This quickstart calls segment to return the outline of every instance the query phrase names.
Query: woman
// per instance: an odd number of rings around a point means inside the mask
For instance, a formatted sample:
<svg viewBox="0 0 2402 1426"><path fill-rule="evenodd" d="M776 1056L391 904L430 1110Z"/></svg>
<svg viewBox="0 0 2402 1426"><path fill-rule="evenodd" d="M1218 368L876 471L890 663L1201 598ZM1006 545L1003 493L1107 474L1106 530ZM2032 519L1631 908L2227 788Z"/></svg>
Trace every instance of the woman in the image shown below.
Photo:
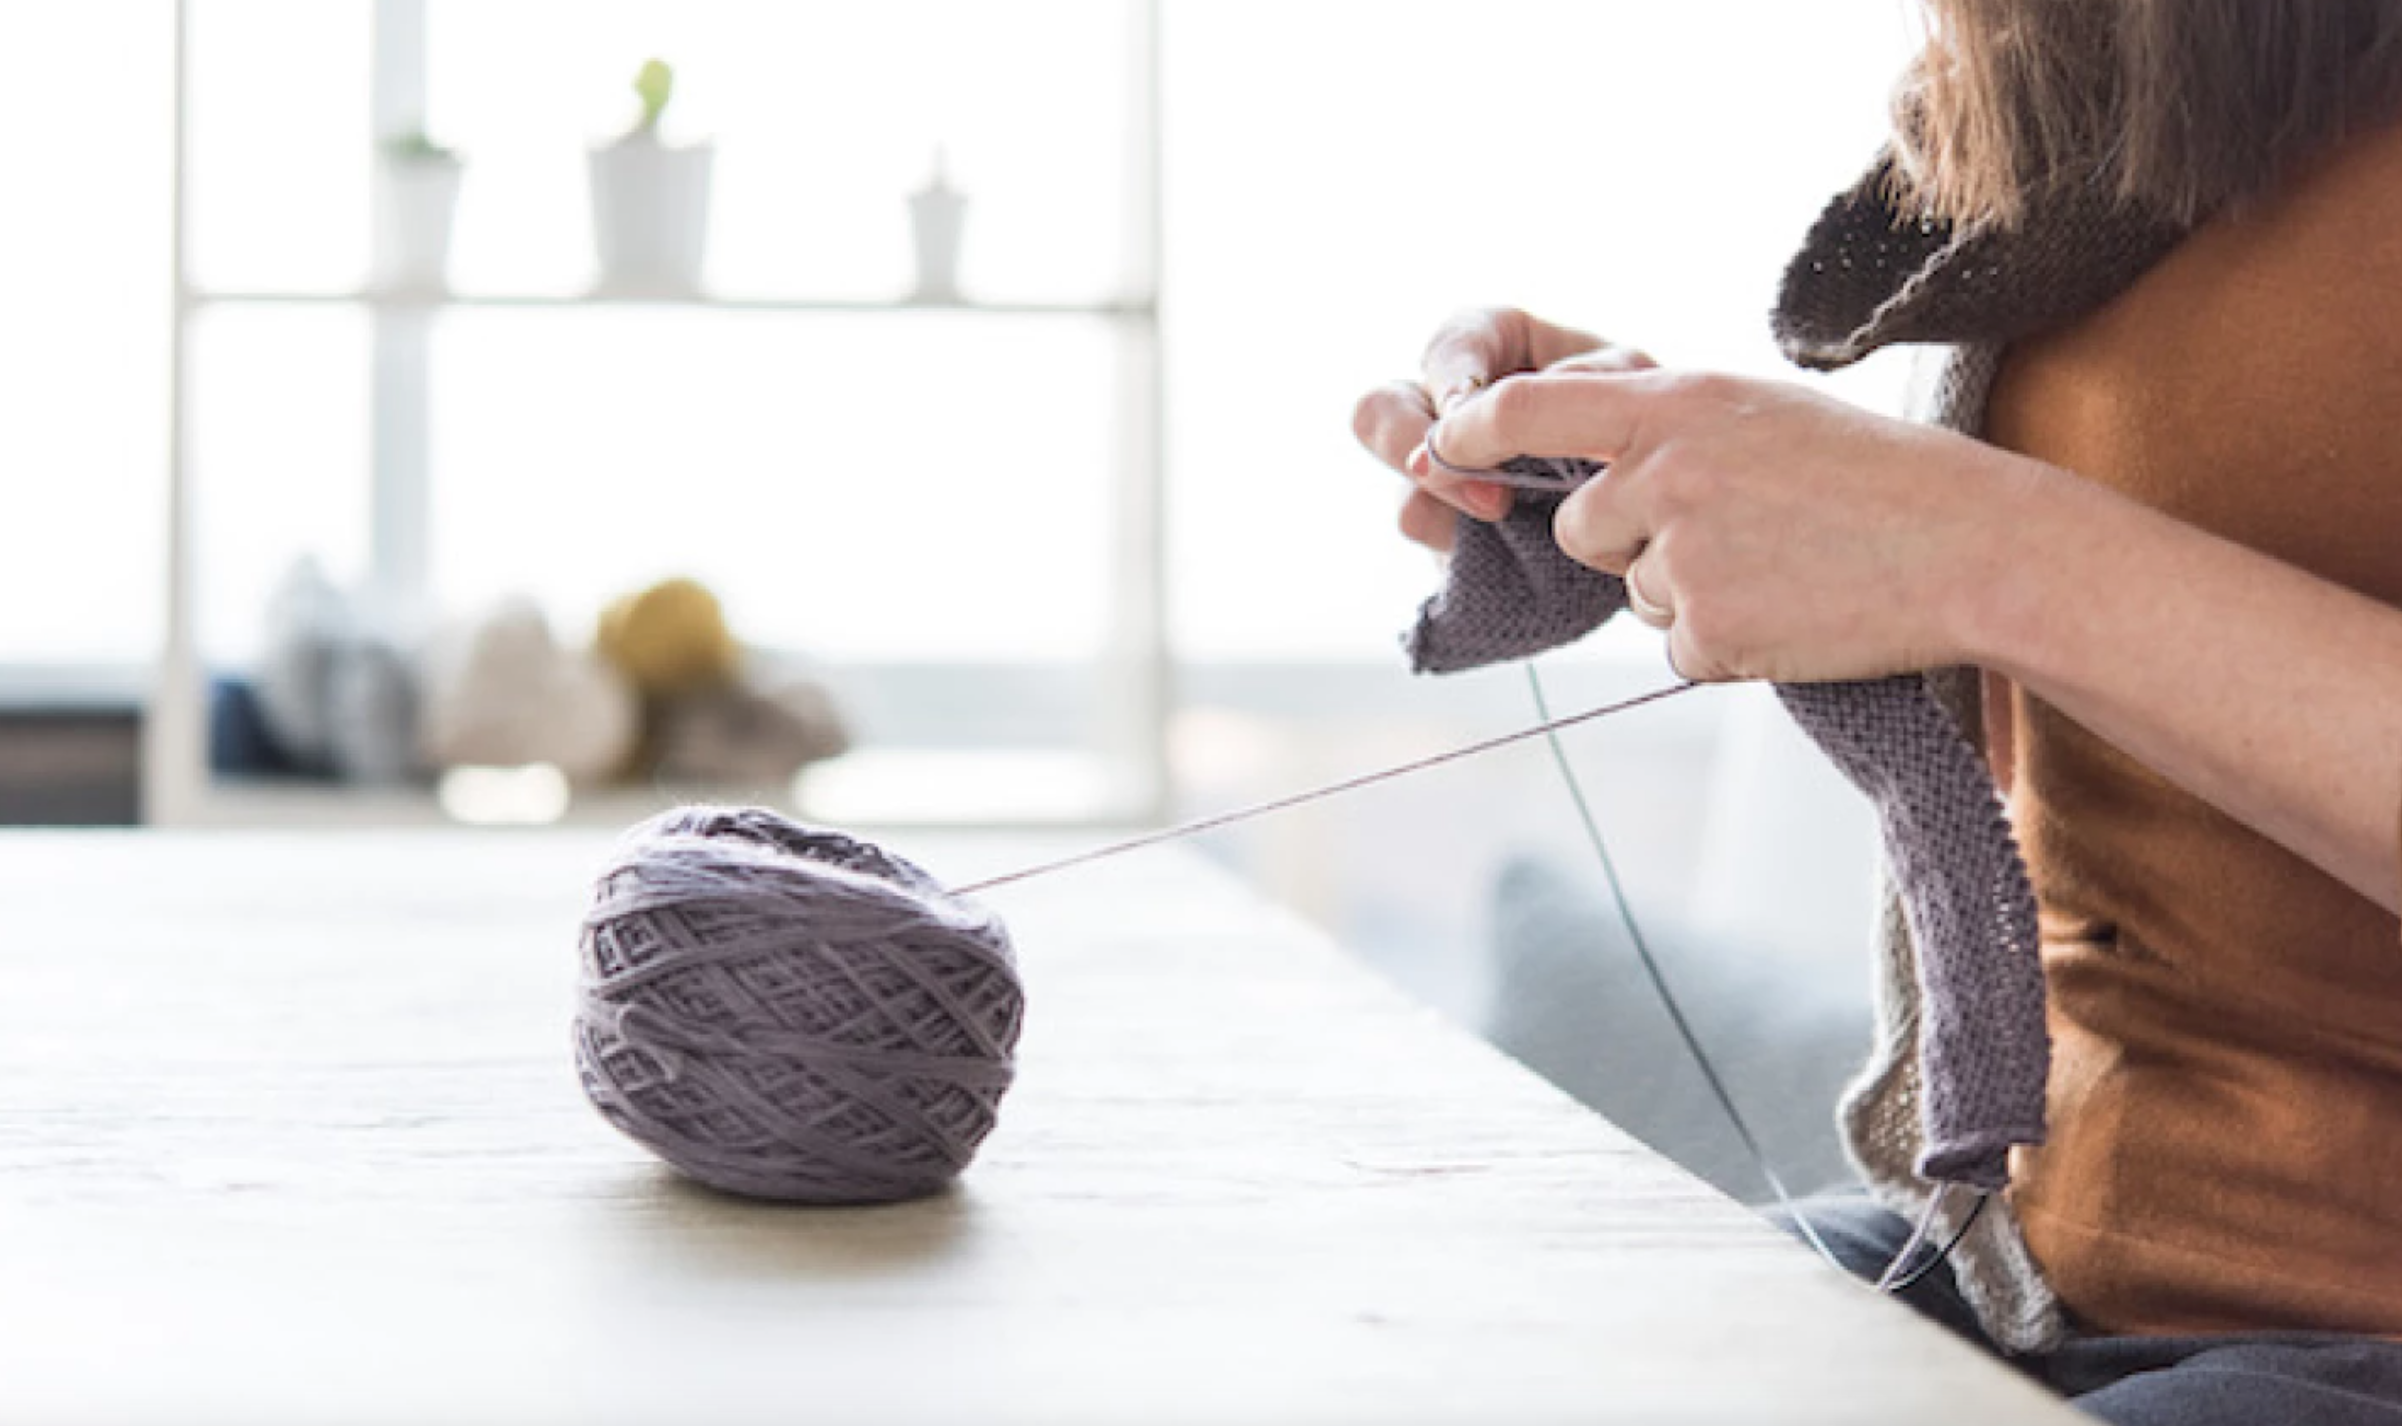
<svg viewBox="0 0 2402 1426"><path fill-rule="evenodd" d="M1948 429L1899 424L1781 384L1660 370L1636 351L1513 312L1472 313L1436 334L1419 380L1371 393L1357 411L1362 441L1412 480L1402 530L1441 550L1464 520L1502 520L1512 492L1449 474L1532 453L1608 461L1552 518L1561 550L1627 580L1630 601L1688 678L1816 682L1958 666L1981 671L1981 742L2008 800L2037 894L2053 1042L2048 1144L2018 1152L2003 1218L2051 1316L2003 1322L1965 1278L1937 1272L1912 1291L1923 1311L2013 1356L2101 1418L2124 1422L2402 1422L2402 576L2402 5L2368 0L1930 0L1931 38L1900 92L1890 159L1831 210L1789 273L1778 324L1789 353L1837 365L1889 341L1935 341L1955 348ZM1858 1199L1807 1205L1814 1222L1857 1271L1883 1269L1910 1225Z"/></svg>

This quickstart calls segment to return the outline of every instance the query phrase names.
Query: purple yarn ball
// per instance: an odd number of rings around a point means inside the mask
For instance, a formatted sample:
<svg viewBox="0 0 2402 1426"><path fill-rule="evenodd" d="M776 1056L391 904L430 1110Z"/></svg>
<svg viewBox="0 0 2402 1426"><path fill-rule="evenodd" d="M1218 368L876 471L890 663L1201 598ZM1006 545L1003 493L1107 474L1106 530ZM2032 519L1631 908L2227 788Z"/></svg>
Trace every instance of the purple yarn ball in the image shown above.
<svg viewBox="0 0 2402 1426"><path fill-rule="evenodd" d="M600 878L580 938L581 983L573 1037L583 1090L611 1124L685 1173L722 1191L815 1204L886 1202L935 1192L962 1171L992 1127L1009 1083L1025 1005L1006 930L995 915L951 895L919 868L868 843L758 809L698 808L673 810L631 829Z"/></svg>

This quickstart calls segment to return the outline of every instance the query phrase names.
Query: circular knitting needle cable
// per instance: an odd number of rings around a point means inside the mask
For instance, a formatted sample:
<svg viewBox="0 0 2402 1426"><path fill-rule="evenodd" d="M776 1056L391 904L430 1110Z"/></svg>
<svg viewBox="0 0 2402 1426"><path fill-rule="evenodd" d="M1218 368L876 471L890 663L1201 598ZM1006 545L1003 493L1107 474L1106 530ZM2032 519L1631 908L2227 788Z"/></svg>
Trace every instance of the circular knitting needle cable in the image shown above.
<svg viewBox="0 0 2402 1426"><path fill-rule="evenodd" d="M1929 1239L1937 1219L1950 1193L1951 1184L1939 1184L1923 1207L1912 1230L1875 1282L1876 1289L1881 1292L1895 1291L1895 1283L1903 1276L1905 1265ZM1921 1274L1913 1273L1913 1280Z"/></svg>
<svg viewBox="0 0 2402 1426"><path fill-rule="evenodd" d="M1799 1232L1826 1260L1840 1269L1844 1266L1802 1213L1766 1155L1668 985L1660 965L1639 926L1603 834L1555 729L1546 732L1546 741L1587 839L1600 865L1625 932L1657 998L1753 1164ZM1548 699L1536 664L1530 659L1522 665L1540 721L1550 723Z"/></svg>
<svg viewBox="0 0 2402 1426"><path fill-rule="evenodd" d="M1588 841L1600 865L1627 936L1658 999L1753 1164L1803 1238L1836 1269L1848 1271L1807 1218L1769 1160L1684 1013L1635 918L1612 855L1559 736L1560 730L1687 692L1700 685L1686 681L1566 717L1553 718L1538 669L1531 660L1522 664L1539 720L1537 726L1482 741L1407 763L1101 846L953 888L954 896L978 893L1236 823L1420 771L1539 736L1545 739ZM1973 1226L1988 1200L1982 1195L1963 1223L1929 1261L1902 1275L1902 1264L1923 1245L1945 1199L1941 1191L1928 1204L1909 1240L1878 1280L1880 1290L1898 1292L1918 1282L1944 1261Z"/></svg>
<svg viewBox="0 0 2402 1426"><path fill-rule="evenodd" d="M1976 1223L1993 1197L1991 1192L1981 1192L1961 1223L1929 1259L1899 1278L1892 1280L1885 1290L1894 1294L1902 1293L1945 1264ZM1898 1257L1893 1267L1898 1269L1900 1262ZM1895 1270L1889 1267L1887 1277Z"/></svg>
<svg viewBox="0 0 2402 1426"><path fill-rule="evenodd" d="M1596 856L1629 941L1658 1000L1754 1166L1802 1237L1831 1265L1850 1273L1804 1214L1771 1163L1669 987L1658 960L1641 931L1597 819L1570 762L1549 712L1548 701L1539 671L1531 658L1522 665L1548 746L1587 839ZM1907 1240L1875 1282L1877 1290L1896 1295L1919 1282L1946 1261L1976 1223L1992 1195L1982 1193L1960 1225L1929 1259L1904 1273L1904 1265L1928 1240L1953 1185L1941 1184L1929 1200Z"/></svg>

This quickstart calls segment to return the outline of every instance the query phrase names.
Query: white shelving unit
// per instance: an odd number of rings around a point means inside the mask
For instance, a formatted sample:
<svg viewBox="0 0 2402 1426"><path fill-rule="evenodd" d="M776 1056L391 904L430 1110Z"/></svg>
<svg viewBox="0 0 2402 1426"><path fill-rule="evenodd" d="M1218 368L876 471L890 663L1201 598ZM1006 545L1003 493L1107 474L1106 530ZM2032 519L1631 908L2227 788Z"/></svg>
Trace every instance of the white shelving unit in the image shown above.
<svg viewBox="0 0 2402 1426"><path fill-rule="evenodd" d="M661 307L694 310L834 314L863 314L908 312L1077 317L1150 323L1155 308L1147 302L928 302L732 296L716 294L665 297L649 294L520 294L363 289L337 292L186 289L183 300L188 308L225 304L261 304L363 306L385 312L429 311L447 308L548 309L562 308Z"/></svg>
<svg viewBox="0 0 2402 1426"><path fill-rule="evenodd" d="M1106 322L1117 346L1108 620L1102 666L1109 705L1098 722L1106 731L1078 767L1004 751L980 762L972 753L862 750L805 782L802 811L840 821L971 824L1158 821L1170 803L1164 728L1170 693L1164 613L1159 278L1159 0L1128 0L1124 261L1112 300L1085 302L924 302L717 295L526 294L368 289L346 291L208 290L193 283L188 259L190 0L176 4L175 326L171 372L167 636L144 731L144 819L155 825L354 825L440 821L448 815L430 792L219 784L208 769L206 671L198 644L193 510L208 494L195 486L191 437L190 319L204 308L248 304L342 306L366 311L371 321L368 587L400 608L420 604L429 592L433 530L429 455L431 328L450 309L580 310L643 307L768 314L959 314ZM426 0L373 0L372 135L418 128L425 113ZM651 805L711 789L631 789L577 798L569 819L618 821ZM961 786L961 778L991 795L933 799L930 785ZM1040 790L1012 800L1008 788Z"/></svg>

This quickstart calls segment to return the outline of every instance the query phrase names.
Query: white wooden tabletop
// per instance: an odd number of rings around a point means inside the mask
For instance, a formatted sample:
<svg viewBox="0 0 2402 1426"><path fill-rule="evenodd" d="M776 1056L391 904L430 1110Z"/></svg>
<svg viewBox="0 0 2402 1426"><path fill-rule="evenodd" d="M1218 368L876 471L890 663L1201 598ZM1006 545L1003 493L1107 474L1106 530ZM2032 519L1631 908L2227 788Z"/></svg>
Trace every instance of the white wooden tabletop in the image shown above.
<svg viewBox="0 0 2402 1426"><path fill-rule="evenodd" d="M1031 1001L1020 1079L982 1156L954 1193L898 1207L822 1211L751 1204L690 1187L613 1133L579 1098L566 1038L576 922L598 839L429 833L299 836L0 835L0 1420L14 1423L913 1422L2034 1422L2077 1419L2012 1374L1841 1276L1465 1034L1407 1003L1321 938L1179 851L1150 852L995 893L1023 956ZM1037 848L997 841L899 844L954 880L1019 863Z"/></svg>

